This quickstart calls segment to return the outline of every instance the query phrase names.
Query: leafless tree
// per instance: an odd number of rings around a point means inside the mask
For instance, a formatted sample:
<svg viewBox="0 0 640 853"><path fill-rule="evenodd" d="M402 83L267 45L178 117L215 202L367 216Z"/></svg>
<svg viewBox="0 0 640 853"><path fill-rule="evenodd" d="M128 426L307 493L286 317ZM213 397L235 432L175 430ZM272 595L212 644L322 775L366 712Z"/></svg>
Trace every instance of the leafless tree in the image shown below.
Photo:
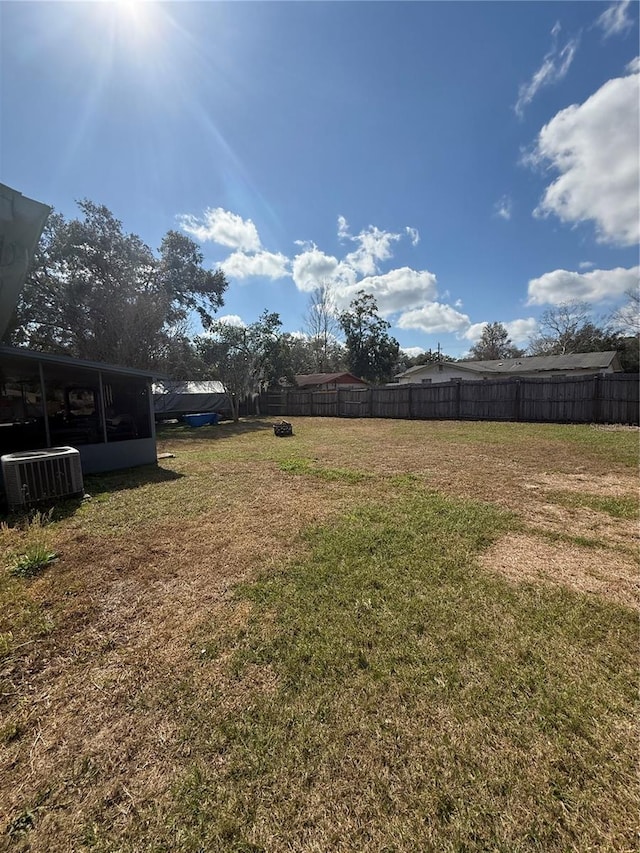
<svg viewBox="0 0 640 853"><path fill-rule="evenodd" d="M539 333L529 340L529 351L534 355L542 355L563 354L573 351L572 345L580 329L588 324L590 306L587 302L574 301L562 303L545 311L541 316L539 324Z"/></svg>
<svg viewBox="0 0 640 853"><path fill-rule="evenodd" d="M306 312L304 316L304 330L313 346L315 365L317 372L325 372L330 368L335 349L336 335L341 331L336 308L329 282L324 282L310 294Z"/></svg>
<svg viewBox="0 0 640 853"><path fill-rule="evenodd" d="M629 288L625 293L627 301L622 307L615 312L611 318L611 323L626 336L636 336L640 334L640 289L636 288Z"/></svg>

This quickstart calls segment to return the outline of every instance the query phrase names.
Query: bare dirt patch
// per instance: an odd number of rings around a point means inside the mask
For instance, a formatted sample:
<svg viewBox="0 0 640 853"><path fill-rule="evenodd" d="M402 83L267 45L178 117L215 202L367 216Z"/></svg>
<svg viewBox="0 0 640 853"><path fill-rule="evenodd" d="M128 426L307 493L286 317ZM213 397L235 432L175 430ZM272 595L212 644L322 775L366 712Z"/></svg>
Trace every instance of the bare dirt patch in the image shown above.
<svg viewBox="0 0 640 853"><path fill-rule="evenodd" d="M551 583L565 586L576 591L598 595L616 603L635 608L640 608L640 577L637 564L631 557L605 549L583 547L561 543L549 543L539 537L521 533L513 533L502 538L483 554L480 561L483 568L503 575L513 582Z"/></svg>

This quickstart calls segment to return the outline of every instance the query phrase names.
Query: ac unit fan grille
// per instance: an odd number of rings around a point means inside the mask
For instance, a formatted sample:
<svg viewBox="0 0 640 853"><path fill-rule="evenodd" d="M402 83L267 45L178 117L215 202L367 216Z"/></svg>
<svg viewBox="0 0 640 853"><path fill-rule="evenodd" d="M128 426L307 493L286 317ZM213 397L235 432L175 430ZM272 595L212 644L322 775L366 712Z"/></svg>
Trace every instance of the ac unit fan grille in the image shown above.
<svg viewBox="0 0 640 853"><path fill-rule="evenodd" d="M64 496L74 491L70 460L69 457L38 460L36 465L23 463L18 465L19 479L27 502L42 500Z"/></svg>
<svg viewBox="0 0 640 853"><path fill-rule="evenodd" d="M43 451L21 454L12 454L2 457L2 467L8 504L12 509L44 501L83 494L83 482L80 458L78 451L72 448L54 448L49 452Z"/></svg>

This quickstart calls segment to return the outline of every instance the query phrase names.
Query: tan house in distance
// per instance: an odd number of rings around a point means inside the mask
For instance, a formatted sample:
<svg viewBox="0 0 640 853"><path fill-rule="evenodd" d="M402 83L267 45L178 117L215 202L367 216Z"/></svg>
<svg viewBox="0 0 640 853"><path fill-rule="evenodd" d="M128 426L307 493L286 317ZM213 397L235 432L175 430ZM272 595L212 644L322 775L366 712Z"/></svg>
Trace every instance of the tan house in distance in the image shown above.
<svg viewBox="0 0 640 853"><path fill-rule="evenodd" d="M399 384L434 383L441 383L453 380L477 380L514 377L541 378L549 377L578 376L618 372L622 371L617 351L577 353L563 355L533 356L499 360L451 362L445 361L412 367L395 377Z"/></svg>
<svg viewBox="0 0 640 853"><path fill-rule="evenodd" d="M333 391L343 389L353 389L359 387L363 388L368 386L367 382L348 372L338 372L336 373L325 373L298 375L295 375L296 387L304 390L327 391Z"/></svg>

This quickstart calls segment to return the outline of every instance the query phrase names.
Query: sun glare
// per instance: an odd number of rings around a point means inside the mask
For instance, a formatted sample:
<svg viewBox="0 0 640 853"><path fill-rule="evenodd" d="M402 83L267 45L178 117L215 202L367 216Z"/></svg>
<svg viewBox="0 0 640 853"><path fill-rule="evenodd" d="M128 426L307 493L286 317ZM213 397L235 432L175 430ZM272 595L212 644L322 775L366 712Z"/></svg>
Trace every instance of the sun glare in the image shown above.
<svg viewBox="0 0 640 853"><path fill-rule="evenodd" d="M153 36L155 22L153 12L155 4L144 0L112 0L111 5L118 33L137 42L149 40Z"/></svg>

